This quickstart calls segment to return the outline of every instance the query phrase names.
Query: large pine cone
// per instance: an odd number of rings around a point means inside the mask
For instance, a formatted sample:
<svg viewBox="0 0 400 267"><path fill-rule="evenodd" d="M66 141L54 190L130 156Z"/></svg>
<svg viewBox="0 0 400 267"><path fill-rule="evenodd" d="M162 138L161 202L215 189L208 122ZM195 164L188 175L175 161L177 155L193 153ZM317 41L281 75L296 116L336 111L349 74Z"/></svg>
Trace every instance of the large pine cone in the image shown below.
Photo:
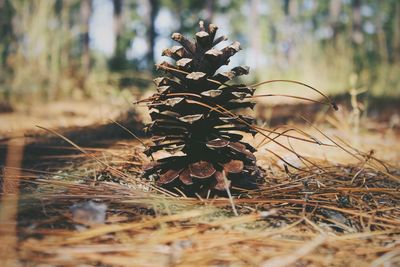
<svg viewBox="0 0 400 267"><path fill-rule="evenodd" d="M248 74L248 67L235 67L231 71L214 74L220 67L229 63L229 58L240 50L240 44L235 42L220 50L213 47L227 38L223 36L215 38L217 27L212 23L206 28L200 21L200 31L196 33L196 42L194 42L175 32L171 38L182 45L163 50L163 55L171 58L176 61L175 65L164 62L157 65L157 69L165 70L171 77L162 77L155 79L158 92L146 101L153 121L145 129L152 137L153 144L145 153L149 156L156 151L163 150L172 154L179 153L150 163L144 167L144 176L149 177L154 174L158 184L171 189L175 187L189 195L210 190L225 191L227 186L232 186L246 188L255 187L255 179L262 173L256 165L256 159L253 154L256 150L250 145L241 141L243 137L239 132L256 133L249 125L253 123L253 117L234 115L231 111L236 109L249 108L253 109L255 103L248 101L248 97L253 95L254 89L242 84L230 85L225 83L239 75Z"/></svg>

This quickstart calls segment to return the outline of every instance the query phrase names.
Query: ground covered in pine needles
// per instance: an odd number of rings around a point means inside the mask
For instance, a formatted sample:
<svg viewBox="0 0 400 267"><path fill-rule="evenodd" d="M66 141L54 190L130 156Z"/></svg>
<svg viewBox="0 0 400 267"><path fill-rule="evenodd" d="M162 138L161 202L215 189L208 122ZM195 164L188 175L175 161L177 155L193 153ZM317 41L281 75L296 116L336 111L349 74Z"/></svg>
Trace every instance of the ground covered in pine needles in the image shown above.
<svg viewBox="0 0 400 267"><path fill-rule="evenodd" d="M265 169L266 175L258 190L244 191L230 199L210 196L190 198L154 187L151 183L139 179L141 166L147 160L141 152L144 148L139 141L120 141L107 148L82 147L86 153L48 156L38 159L37 166L41 166L40 170L33 165L19 173L20 188L17 234L17 251L13 258L24 266L263 266L400 266L400 181L398 133L391 130L359 133L344 130L333 117L330 126L321 130L308 126L299 126L297 133L305 129L312 134L307 138L292 131L299 140L276 134L270 135L277 143L259 136L252 143L259 146L258 163ZM57 158L59 165L51 164ZM10 242L4 234L2 240ZM300 137L314 142L303 141ZM286 129L276 129L280 133ZM49 162L49 168L43 168Z"/></svg>

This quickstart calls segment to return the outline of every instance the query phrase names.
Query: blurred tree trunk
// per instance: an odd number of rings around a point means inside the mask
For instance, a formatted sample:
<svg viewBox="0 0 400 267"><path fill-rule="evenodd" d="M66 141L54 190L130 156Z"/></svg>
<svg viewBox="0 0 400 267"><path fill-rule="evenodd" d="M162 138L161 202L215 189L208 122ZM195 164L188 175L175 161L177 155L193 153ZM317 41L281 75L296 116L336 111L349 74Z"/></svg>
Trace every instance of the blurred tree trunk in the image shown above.
<svg viewBox="0 0 400 267"><path fill-rule="evenodd" d="M209 24L213 22L214 17L215 1L213 0L206 0L205 3L205 16L204 21L205 19L206 24Z"/></svg>
<svg viewBox="0 0 400 267"><path fill-rule="evenodd" d="M352 43L354 51L353 57L354 69L355 73L358 74L364 69L365 56L362 50L363 37L362 28L361 2L361 0L353 0L352 3Z"/></svg>
<svg viewBox="0 0 400 267"><path fill-rule="evenodd" d="M0 38L1 42L0 49L0 69L3 75L10 75L11 69L7 64L7 60L14 41L15 39L13 28L13 21L12 21L14 14L13 15L12 5L9 0L0 0ZM8 110L7 109L11 110L11 105L10 100L11 92L10 87L4 86L2 91L3 91L0 95L0 109Z"/></svg>
<svg viewBox="0 0 400 267"><path fill-rule="evenodd" d="M1 65L5 65L7 57L9 53L12 44L13 38L13 25L12 21L13 15L12 5L9 0L0 0L0 38L2 45L1 47L0 45L0 61Z"/></svg>
<svg viewBox="0 0 400 267"><path fill-rule="evenodd" d="M375 24L377 35L377 42L378 50L380 57L383 62L387 63L389 58L389 52L387 48L387 42L386 33L383 27L382 22L383 19L385 14L383 14L382 9L382 2L378 3L378 9L377 14L374 19L375 19Z"/></svg>
<svg viewBox="0 0 400 267"><path fill-rule="evenodd" d="M156 35L155 26L155 20L158 12L159 6L159 1L157 0L149 0L147 1L148 7L148 18L146 22L147 30L147 36L146 36L148 47L146 58L149 66L153 66L154 62L155 62L154 57L154 52Z"/></svg>
<svg viewBox="0 0 400 267"><path fill-rule="evenodd" d="M284 12L286 16L289 14L289 8L290 0L284 0L284 4L283 6Z"/></svg>
<svg viewBox="0 0 400 267"><path fill-rule="evenodd" d="M329 12L329 21L331 28L333 31L333 38L336 39L338 32L339 22L339 18L341 11L342 5L342 1L340 0L332 0L330 1Z"/></svg>
<svg viewBox="0 0 400 267"><path fill-rule="evenodd" d="M393 57L393 61L396 62L400 61L400 1L396 1L395 4L395 15L393 29L394 36L393 37L393 50L394 52Z"/></svg>
<svg viewBox="0 0 400 267"><path fill-rule="evenodd" d="M249 31L250 37L252 56L253 68L256 69L259 67L260 60L259 59L262 54L262 47L259 20L259 9L260 1L258 0L251 0L250 7L250 13L251 15L249 16L250 28L251 30Z"/></svg>
<svg viewBox="0 0 400 267"><path fill-rule="evenodd" d="M299 2L298 0L284 0L284 9L285 17L282 30L282 43L284 43L285 48L284 53L284 57L283 64L287 66L294 60L295 56L295 51L293 43L296 43L296 26L300 24L295 22L296 18L298 18Z"/></svg>
<svg viewBox="0 0 400 267"><path fill-rule="evenodd" d="M352 10L353 16L352 20L353 24L352 31L352 40L354 44L358 45L362 44L363 40L362 28L362 24L361 5L361 0L353 0L352 3Z"/></svg>
<svg viewBox="0 0 400 267"><path fill-rule="evenodd" d="M178 20L179 26L176 30L178 31L176 32L183 33L184 31L184 19L183 15L181 11L183 9L183 5L182 1L176 1L175 3L174 1L174 5L171 9L175 12L174 13Z"/></svg>
<svg viewBox="0 0 400 267"><path fill-rule="evenodd" d="M113 0L113 4L114 24L114 29L116 33L116 35L120 35L122 31L122 14L123 4L123 0Z"/></svg>
<svg viewBox="0 0 400 267"><path fill-rule="evenodd" d="M89 44L90 46L89 26L90 18L92 11L91 0L82 0L80 3L81 28L81 39L82 47L81 66L83 71L85 75L89 73L90 67L90 49Z"/></svg>
<svg viewBox="0 0 400 267"><path fill-rule="evenodd" d="M126 39L123 35L124 29L124 0L113 0L113 17L114 37L115 45L113 55L110 61L110 66L111 70L115 71L119 71L125 69L127 64L126 55L126 50L129 44L126 44Z"/></svg>
<svg viewBox="0 0 400 267"><path fill-rule="evenodd" d="M119 55L120 57L121 38L123 30L123 18L122 14L123 4L123 0L113 0L114 16L113 14L114 26L115 42L115 46L114 55L118 57Z"/></svg>
<svg viewBox="0 0 400 267"><path fill-rule="evenodd" d="M60 57L60 63L61 67L63 70L67 69L70 65L70 56L71 44L71 40L72 39L68 38L71 31L70 28L70 15L72 3L72 0L64 0L62 4L61 17L61 30L64 35L64 41L63 39L64 44Z"/></svg>
<svg viewBox="0 0 400 267"><path fill-rule="evenodd" d="M293 18L297 16L298 14L298 0L285 0L283 6L285 15L290 17Z"/></svg>
<svg viewBox="0 0 400 267"><path fill-rule="evenodd" d="M297 0L291 0L289 4L289 14L291 18L296 18L298 15L299 1Z"/></svg>

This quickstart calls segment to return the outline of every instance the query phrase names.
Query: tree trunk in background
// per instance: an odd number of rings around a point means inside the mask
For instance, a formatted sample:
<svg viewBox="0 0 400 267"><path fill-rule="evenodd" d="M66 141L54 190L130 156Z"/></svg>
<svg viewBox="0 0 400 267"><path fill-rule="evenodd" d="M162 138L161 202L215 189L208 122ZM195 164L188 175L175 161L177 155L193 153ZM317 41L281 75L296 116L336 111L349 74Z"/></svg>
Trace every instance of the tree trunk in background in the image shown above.
<svg viewBox="0 0 400 267"><path fill-rule="evenodd" d="M382 4L380 1L378 4L378 8L376 16L374 17L377 36L377 45L380 57L383 62L387 63L389 62L389 58L390 56L387 47L387 39L385 31L383 27L383 23L382 22L385 15L382 11Z"/></svg>
<svg viewBox="0 0 400 267"><path fill-rule="evenodd" d="M353 0L352 3L353 22L352 33L352 40L354 44L358 45L362 44L363 40L362 25L361 4L361 0Z"/></svg>
<svg viewBox="0 0 400 267"><path fill-rule="evenodd" d="M71 8L72 2L71 0L64 0L63 3L63 7L61 13L60 22L61 20L61 29L63 33L67 36L64 41L65 43L61 52L60 58L60 62L61 68L65 70L66 69L70 66L70 58L71 42L72 42L71 38L68 38L68 33L72 32L71 31L70 20L70 12L69 12Z"/></svg>
<svg viewBox="0 0 400 267"><path fill-rule="evenodd" d="M148 65L152 67L153 66L155 61L154 58L154 52L156 35L155 26L155 20L158 12L159 6L159 1L157 0L148 0L148 17L146 25L147 27L147 36L146 36L148 47L148 51L146 57Z"/></svg>
<svg viewBox="0 0 400 267"><path fill-rule="evenodd" d="M256 70L258 69L260 61L259 59L262 54L262 50L261 37L259 23L260 23L259 18L259 9L260 1L258 0L251 0L250 7L250 13L251 15L249 16L250 28L251 29L249 32L250 36L251 48L251 55L253 64L252 68Z"/></svg>
<svg viewBox="0 0 400 267"><path fill-rule="evenodd" d="M297 17L298 16L298 12L299 4L298 0L291 0L289 4L289 14L292 19Z"/></svg>
<svg viewBox="0 0 400 267"><path fill-rule="evenodd" d="M283 4L284 14L287 16L289 13L289 6L290 0L284 0L284 6Z"/></svg>
<svg viewBox="0 0 400 267"><path fill-rule="evenodd" d="M352 33L351 38L352 36L353 54L353 58L354 70L356 74L358 74L366 67L364 66L365 60L364 54L362 51L363 36L362 31L362 25L361 4L361 0L353 0L352 3Z"/></svg>
<svg viewBox="0 0 400 267"><path fill-rule="evenodd" d="M205 3L205 8L204 6L205 12L205 17L204 19L206 23L206 25L212 23L214 18L215 1L213 0L206 0Z"/></svg>
<svg viewBox="0 0 400 267"><path fill-rule="evenodd" d="M285 0L284 3L283 7L285 15L288 16L292 17L292 18L297 16L298 14L298 0Z"/></svg>
<svg viewBox="0 0 400 267"><path fill-rule="evenodd" d="M279 30L282 32L280 34L281 38L281 42L284 48L284 52L283 53L284 57L281 62L282 66L286 69L295 59L295 53L296 49L294 48L297 41L296 39L298 34L298 30L300 30L300 24L295 21L298 16L299 4L299 0L285 0L283 8L284 8L285 17L284 22Z"/></svg>
<svg viewBox="0 0 400 267"><path fill-rule="evenodd" d="M0 0L0 39L2 44L2 48L0 45L0 54L1 52L0 59L1 60L0 64L5 65L6 61L12 41L13 41L13 29L12 16L13 18L12 3L8 0Z"/></svg>
<svg viewBox="0 0 400 267"><path fill-rule="evenodd" d="M113 16L114 27L115 41L114 56L117 57L121 56L121 38L123 30L123 19L122 12L123 4L123 0L113 0L114 15Z"/></svg>
<svg viewBox="0 0 400 267"><path fill-rule="evenodd" d="M393 57L393 61L396 62L400 61L400 2L398 1L396 1L395 6L395 15L393 29L393 50L394 52Z"/></svg>
<svg viewBox="0 0 400 267"><path fill-rule="evenodd" d="M341 11L342 5L342 1L340 0L332 0L330 1L329 12L329 21L331 28L333 31L333 38L336 39L338 32L339 22L339 18Z"/></svg>
<svg viewBox="0 0 400 267"><path fill-rule="evenodd" d="M14 32L14 28L13 21L14 12L10 0L0 0L0 38L1 42L0 49L0 68L3 75L11 75L12 69L7 63L8 58L10 53L13 48L13 45L16 40ZM12 91L10 87L4 85L3 90L0 90L0 111L11 111L12 109L10 101L11 99Z"/></svg>
<svg viewBox="0 0 400 267"><path fill-rule="evenodd" d="M80 4L81 27L81 37L82 47L81 66L83 71L85 75L89 73L90 67L90 50L89 43L90 45L89 26L90 18L92 10L91 1L92 0L82 0Z"/></svg>
<svg viewBox="0 0 400 267"><path fill-rule="evenodd" d="M113 55L109 62L111 70L116 71L120 71L126 69L128 64L126 57L126 51L129 45L126 41L128 39L123 36L124 30L124 0L113 0L113 17L114 39L114 48Z"/></svg>

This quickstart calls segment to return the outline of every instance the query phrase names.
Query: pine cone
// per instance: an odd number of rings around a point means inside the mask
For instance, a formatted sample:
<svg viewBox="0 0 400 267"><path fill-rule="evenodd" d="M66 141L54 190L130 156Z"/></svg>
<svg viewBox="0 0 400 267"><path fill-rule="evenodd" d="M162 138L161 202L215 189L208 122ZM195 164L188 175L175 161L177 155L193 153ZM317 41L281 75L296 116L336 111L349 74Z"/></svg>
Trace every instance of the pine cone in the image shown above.
<svg viewBox="0 0 400 267"><path fill-rule="evenodd" d="M146 132L152 136L153 144L144 152L149 156L160 150L170 152L171 156L152 162L144 167L144 177L155 176L158 184L171 189L175 187L189 195L208 191L225 192L227 186L233 186L245 188L255 187L255 179L261 176L261 170L256 165L256 159L253 153L257 150L247 143L241 141L243 137L240 132L250 133L256 135L256 131L248 126L255 120L251 117L233 114L232 110L247 108L254 108L255 103L248 101L248 97L253 95L254 89L242 84L229 85L225 83L239 75L248 74L250 68L241 66L233 68L231 71L215 74L220 67L229 63L229 58L240 50L240 44L235 42L220 50L212 47L227 39L224 35L215 39L217 26L211 24L206 28L200 21L200 31L195 34L196 41L191 41L179 33L174 33L171 38L182 45L163 50L163 55L171 58L176 61L174 65L164 62L158 65L156 69L165 71L171 77L162 77L155 79L158 92L148 99L147 103L152 121L146 128Z"/></svg>

